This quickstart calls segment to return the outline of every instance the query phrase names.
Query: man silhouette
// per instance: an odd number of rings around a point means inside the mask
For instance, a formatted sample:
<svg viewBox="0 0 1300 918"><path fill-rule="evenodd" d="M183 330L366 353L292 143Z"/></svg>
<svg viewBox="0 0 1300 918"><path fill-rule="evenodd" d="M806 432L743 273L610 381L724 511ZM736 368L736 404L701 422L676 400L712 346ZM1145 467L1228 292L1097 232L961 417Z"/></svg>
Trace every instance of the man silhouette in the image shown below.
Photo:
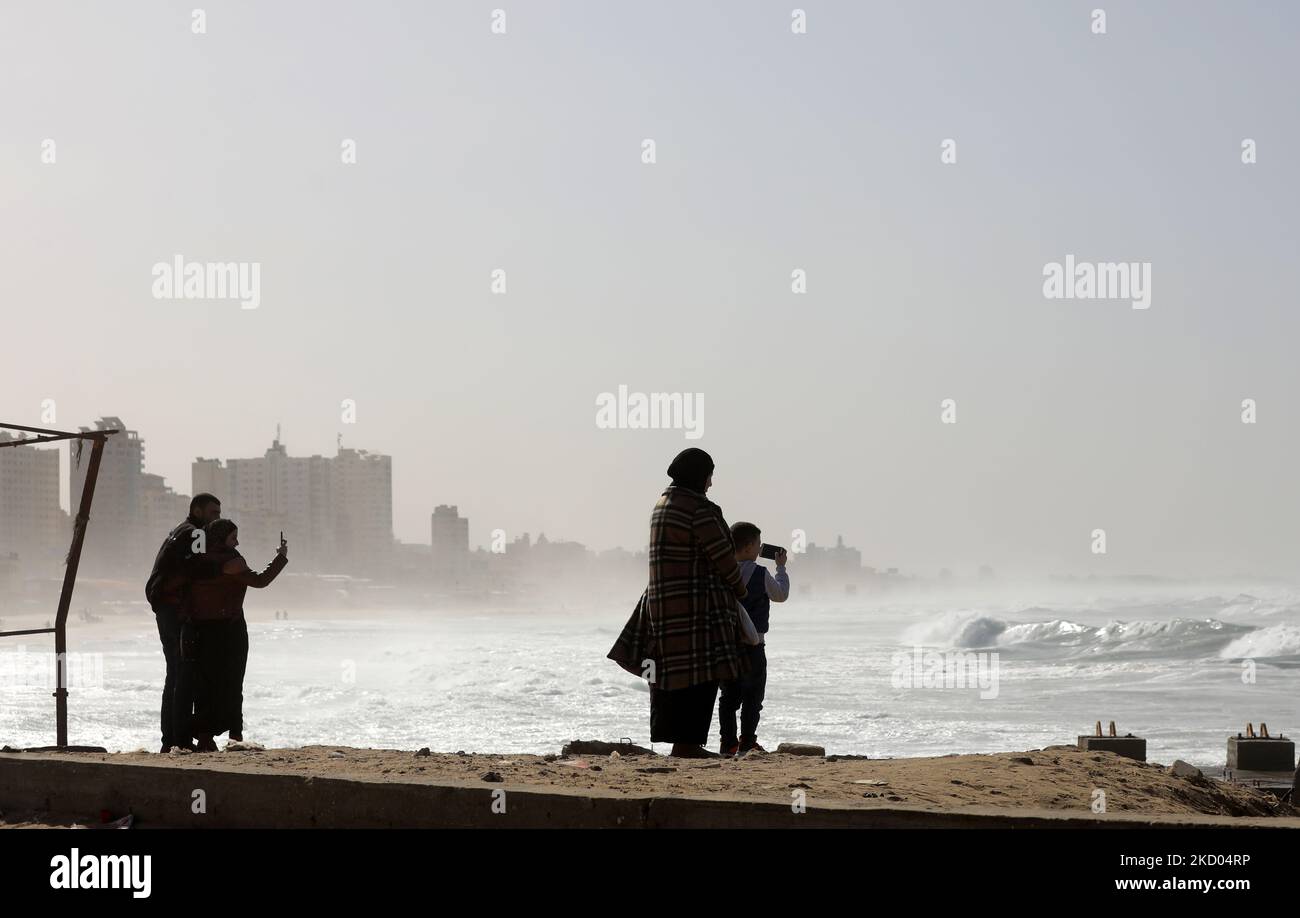
<svg viewBox="0 0 1300 918"><path fill-rule="evenodd" d="M206 524L220 518L221 502L212 494L202 493L192 498L188 517L171 531L159 549L145 590L146 596L154 613L166 664L166 671L161 710L162 754L174 746L194 748L193 739L188 733L188 716L184 723L178 723L175 709L176 689L182 663L180 647L181 615L185 604L189 583L197 573L195 565L201 558L201 553L196 553L196 538Z"/></svg>

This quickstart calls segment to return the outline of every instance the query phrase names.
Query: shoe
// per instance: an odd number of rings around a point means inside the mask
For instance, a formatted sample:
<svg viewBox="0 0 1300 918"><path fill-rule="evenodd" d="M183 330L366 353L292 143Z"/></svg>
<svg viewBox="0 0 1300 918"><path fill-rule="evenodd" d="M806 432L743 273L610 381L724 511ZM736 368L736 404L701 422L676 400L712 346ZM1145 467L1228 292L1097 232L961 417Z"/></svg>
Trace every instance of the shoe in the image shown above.
<svg viewBox="0 0 1300 918"><path fill-rule="evenodd" d="M717 754L711 752L705 749L701 746L687 745L680 745L675 744L669 754L670 756L680 758L708 759L719 758Z"/></svg>
<svg viewBox="0 0 1300 918"><path fill-rule="evenodd" d="M217 752L218 749L212 736L201 736L196 746L195 751L200 752Z"/></svg>
<svg viewBox="0 0 1300 918"><path fill-rule="evenodd" d="M742 741L739 746L739 754L743 755L749 752L756 752L762 754L766 754L767 750L759 744L756 738Z"/></svg>
<svg viewBox="0 0 1300 918"><path fill-rule="evenodd" d="M228 733L228 740L236 742L243 742L243 738L242 733L233 731Z"/></svg>
<svg viewBox="0 0 1300 918"><path fill-rule="evenodd" d="M724 742L720 744L719 752L722 757L729 758L739 755L739 744L736 742L729 743Z"/></svg>

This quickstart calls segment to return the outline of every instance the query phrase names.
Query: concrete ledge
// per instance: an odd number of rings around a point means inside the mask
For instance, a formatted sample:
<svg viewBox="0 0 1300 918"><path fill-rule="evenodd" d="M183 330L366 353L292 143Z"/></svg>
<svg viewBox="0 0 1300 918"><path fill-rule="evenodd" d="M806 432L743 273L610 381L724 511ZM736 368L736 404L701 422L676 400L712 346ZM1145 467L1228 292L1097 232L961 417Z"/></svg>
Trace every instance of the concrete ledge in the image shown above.
<svg viewBox="0 0 1300 918"><path fill-rule="evenodd" d="M71 755L0 753L0 811L95 819L103 809L118 817L131 812L142 826L191 828L999 828L1300 827L1300 819L1187 816L1096 815L1086 812L976 808L943 810L916 806L819 807L811 794L806 813L792 813L788 804L743 799L624 795L603 791L581 792L505 784L387 781L292 774L90 761ZM191 812L196 790L206 797L206 813ZM504 790L506 813L492 812Z"/></svg>

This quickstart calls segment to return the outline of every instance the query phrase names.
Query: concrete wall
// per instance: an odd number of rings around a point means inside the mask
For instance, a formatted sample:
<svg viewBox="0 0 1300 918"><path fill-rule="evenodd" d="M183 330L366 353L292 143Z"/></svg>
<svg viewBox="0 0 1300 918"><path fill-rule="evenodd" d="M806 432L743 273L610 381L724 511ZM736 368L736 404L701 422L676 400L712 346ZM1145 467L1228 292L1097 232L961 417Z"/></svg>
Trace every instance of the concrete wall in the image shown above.
<svg viewBox="0 0 1300 918"><path fill-rule="evenodd" d="M978 827L1115 828L1213 826L1300 827L1300 819L1109 816L1036 810L974 809L942 811L913 806L818 807L812 795L806 813L794 814L786 804L714 798L634 797L604 792L576 792L502 784L405 782L400 783L276 773L107 762L69 754L0 753L0 811L95 819L106 809L115 818L132 813L142 827L407 828L850 828L974 828ZM505 814L493 813L493 792L505 790ZM191 811L196 789L206 796L206 814Z"/></svg>

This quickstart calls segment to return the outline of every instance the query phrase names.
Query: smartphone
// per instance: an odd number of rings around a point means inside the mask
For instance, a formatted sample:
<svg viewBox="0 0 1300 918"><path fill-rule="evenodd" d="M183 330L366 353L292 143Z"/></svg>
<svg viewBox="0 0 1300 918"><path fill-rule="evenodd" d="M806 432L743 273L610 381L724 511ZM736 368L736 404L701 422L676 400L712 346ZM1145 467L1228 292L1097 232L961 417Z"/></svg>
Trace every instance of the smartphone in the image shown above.
<svg viewBox="0 0 1300 918"><path fill-rule="evenodd" d="M760 551L760 558L775 560L779 552L784 551L781 547L766 543L762 543Z"/></svg>

